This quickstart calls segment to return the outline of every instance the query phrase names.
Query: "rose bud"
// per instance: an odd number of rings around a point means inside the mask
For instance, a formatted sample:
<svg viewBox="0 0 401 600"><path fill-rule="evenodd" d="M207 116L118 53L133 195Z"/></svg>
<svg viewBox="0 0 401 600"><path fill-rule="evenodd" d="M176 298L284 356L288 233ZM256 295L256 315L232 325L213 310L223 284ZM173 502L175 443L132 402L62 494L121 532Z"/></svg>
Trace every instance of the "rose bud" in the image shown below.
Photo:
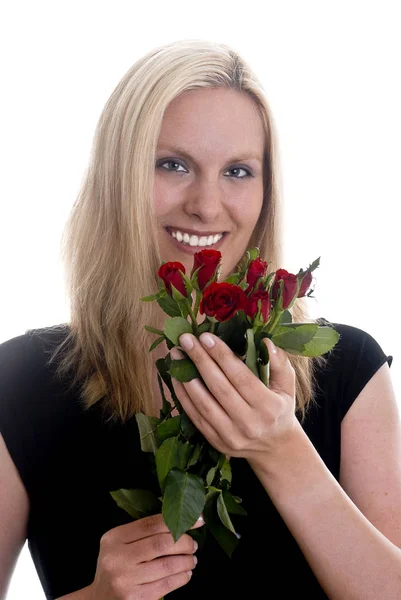
<svg viewBox="0 0 401 600"><path fill-rule="evenodd" d="M262 261L259 257L249 263L247 274L247 281L248 287L245 291L246 295L254 288L259 278L264 277L266 273L268 264L267 261Z"/></svg>
<svg viewBox="0 0 401 600"><path fill-rule="evenodd" d="M214 276L216 274L221 258L221 252L213 249L204 249L194 254L194 261L191 273L191 279L196 269L200 268L197 274L197 281L200 292L202 291Z"/></svg>
<svg viewBox="0 0 401 600"><path fill-rule="evenodd" d="M283 291L281 301L283 310L289 308L298 296L297 292L298 290L299 281L296 275L290 273L284 269L278 269L275 274L275 280L272 289L272 297L276 302L279 298L280 294L280 281L284 281Z"/></svg>
<svg viewBox="0 0 401 600"><path fill-rule="evenodd" d="M258 301L261 300L261 318L263 323L267 323L270 315L271 307L271 302L268 291L261 290L257 290L250 295L246 306L245 311L246 315L252 319L256 317L258 310Z"/></svg>
<svg viewBox="0 0 401 600"><path fill-rule="evenodd" d="M200 304L200 314L205 314L210 317L215 317L217 321L221 322L226 321L233 317L237 311L244 309L247 303L247 298L243 290L238 286L224 282L219 283L213 282L204 289L202 298Z"/></svg>
<svg viewBox="0 0 401 600"><path fill-rule="evenodd" d="M180 271L185 274L185 267L179 262L167 262L160 267L158 271L158 275L162 280L169 295L172 296L172 290L171 285L173 285L183 296L187 297L187 292L182 275Z"/></svg>
<svg viewBox="0 0 401 600"><path fill-rule="evenodd" d="M309 270L304 277L303 277L299 293L298 294L298 298L304 297L305 296L307 291L308 291L312 281L312 274Z"/></svg>

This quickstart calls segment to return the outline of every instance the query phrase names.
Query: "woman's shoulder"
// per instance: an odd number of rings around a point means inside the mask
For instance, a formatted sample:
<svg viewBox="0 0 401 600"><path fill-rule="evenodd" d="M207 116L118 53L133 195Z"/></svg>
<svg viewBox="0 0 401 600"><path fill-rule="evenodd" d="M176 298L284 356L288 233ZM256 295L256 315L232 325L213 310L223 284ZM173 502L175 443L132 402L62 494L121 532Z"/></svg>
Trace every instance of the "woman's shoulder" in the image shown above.
<svg viewBox="0 0 401 600"><path fill-rule="evenodd" d="M330 326L338 332L339 336L338 342L328 354L329 359L333 358L340 362L349 366L358 364L366 367L373 366L378 362L382 364L387 360L390 367L394 356L385 354L379 339L376 339L367 328L362 328L349 324L332 322L322 317L315 320L319 325Z"/></svg>
<svg viewBox="0 0 401 600"><path fill-rule="evenodd" d="M54 351L64 340L67 336L69 329L68 325L61 324L49 327L36 329L29 329L23 334L18 335L8 339L0 343L0 377L3 385L9 383L15 382L17 384L30 376L37 376L46 366L51 355Z"/></svg>
<svg viewBox="0 0 401 600"><path fill-rule="evenodd" d="M54 370L49 364L49 358L55 347L66 335L65 327L57 326L53 328L45 328L27 331L23 334L10 338L0 344L0 430L9 452L20 474L22 480L29 494L33 493L36 483L36 474L45 472L45 468L56 446L70 431L74 432L74 426L79 409L77 402L71 402L71 397L64 394L64 388L54 376Z"/></svg>
<svg viewBox="0 0 401 600"><path fill-rule="evenodd" d="M381 340L376 338L368 329L342 323L331 322L324 318L320 318L316 321L321 325L329 326L335 329L339 335L339 340L332 350L325 355L327 359L326 364L318 371L319 385L325 390L326 396L330 394L335 395L336 404L341 406L341 419L368 381L386 361L390 368L394 357L385 352L381 344Z"/></svg>

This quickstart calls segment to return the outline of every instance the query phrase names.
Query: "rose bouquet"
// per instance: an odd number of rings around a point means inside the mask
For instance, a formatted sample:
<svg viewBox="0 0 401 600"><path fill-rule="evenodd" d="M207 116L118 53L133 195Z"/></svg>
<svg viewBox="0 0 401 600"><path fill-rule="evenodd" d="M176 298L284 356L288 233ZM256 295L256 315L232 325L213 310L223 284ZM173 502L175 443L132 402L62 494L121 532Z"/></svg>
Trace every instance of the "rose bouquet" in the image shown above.
<svg viewBox="0 0 401 600"><path fill-rule="evenodd" d="M338 341L339 335L333 328L312 323L293 323L290 309L298 299L305 296L312 297L312 273L319 265L320 257L305 270L300 270L296 275L281 269L267 274L268 263L260 259L258 247L245 251L235 273L222 282L218 281L221 268L221 252L207 248L196 253L189 278L180 262L164 262L158 270L159 289L156 294L142 298L142 301L156 301L168 316L163 331L147 325L146 330L158 336L149 348L150 352L165 340L169 350L178 345L180 334L191 333L198 337L205 331L210 331L222 339L265 385L269 386L269 354L263 338L271 338L274 344L290 353L313 357L327 353ZM229 514L246 515L240 498L230 493L232 475L230 462L226 455L215 450L190 420L181 406L172 384L172 377L181 382L187 382L200 375L194 364L187 355L181 360L172 360L169 351L166 356L156 361L158 382L163 403L159 418L138 413L136 417L143 451L148 453L150 471L154 477L153 490L123 489L110 492L116 503L135 519L161 512L175 541L187 531L201 543L204 532L191 529L202 512L207 528L230 557L238 542L238 537ZM173 405L166 399L163 383L170 392ZM205 318L200 325L197 321L198 310ZM172 417L174 409L179 413Z"/></svg>

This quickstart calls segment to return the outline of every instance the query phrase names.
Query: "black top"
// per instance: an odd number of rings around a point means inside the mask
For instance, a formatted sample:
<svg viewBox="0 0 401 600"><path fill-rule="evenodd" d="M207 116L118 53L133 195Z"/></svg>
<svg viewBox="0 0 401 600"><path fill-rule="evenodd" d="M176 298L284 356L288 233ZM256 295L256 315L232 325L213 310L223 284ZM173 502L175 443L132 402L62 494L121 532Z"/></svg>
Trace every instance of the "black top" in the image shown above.
<svg viewBox="0 0 401 600"><path fill-rule="evenodd" d="M125 424L106 424L99 404L85 412L76 393L67 394L58 379L54 377L55 365L46 366L51 351L67 332L61 325L50 333L43 329L33 330L0 344L0 430L29 496L30 510L28 529L28 546L47 598L54 599L87 586L93 581L101 536L110 529L132 521L131 517L116 505L108 491L122 488L148 488L147 456L141 451L135 417ZM232 458L232 493L241 497L248 516L233 516L234 525L242 537L230 560L210 536L197 554L199 561L188 584L168 596L173 598L241 598L245 595L284 599L298 597L313 599L326 598L297 544L245 459ZM318 375L317 407L311 408L303 427L328 468L338 481L340 462L340 423L346 412L370 378L387 361L391 367L392 356L387 356L371 335L357 328L341 324L332 324L342 337L329 356L329 363ZM279 593L267 594L277 588Z"/></svg>

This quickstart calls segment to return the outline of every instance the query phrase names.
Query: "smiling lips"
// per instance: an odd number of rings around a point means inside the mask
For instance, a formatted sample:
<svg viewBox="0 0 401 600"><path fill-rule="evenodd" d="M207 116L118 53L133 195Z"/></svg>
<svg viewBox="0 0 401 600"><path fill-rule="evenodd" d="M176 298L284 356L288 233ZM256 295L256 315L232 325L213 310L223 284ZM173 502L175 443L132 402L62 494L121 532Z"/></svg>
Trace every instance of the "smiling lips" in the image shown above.
<svg viewBox="0 0 401 600"><path fill-rule="evenodd" d="M199 236L194 234L190 235L186 232L183 233L179 230L168 230L169 234L179 242L193 247L197 246L204 247L210 246L215 244L223 237L223 233L221 233L205 236L207 235Z"/></svg>

